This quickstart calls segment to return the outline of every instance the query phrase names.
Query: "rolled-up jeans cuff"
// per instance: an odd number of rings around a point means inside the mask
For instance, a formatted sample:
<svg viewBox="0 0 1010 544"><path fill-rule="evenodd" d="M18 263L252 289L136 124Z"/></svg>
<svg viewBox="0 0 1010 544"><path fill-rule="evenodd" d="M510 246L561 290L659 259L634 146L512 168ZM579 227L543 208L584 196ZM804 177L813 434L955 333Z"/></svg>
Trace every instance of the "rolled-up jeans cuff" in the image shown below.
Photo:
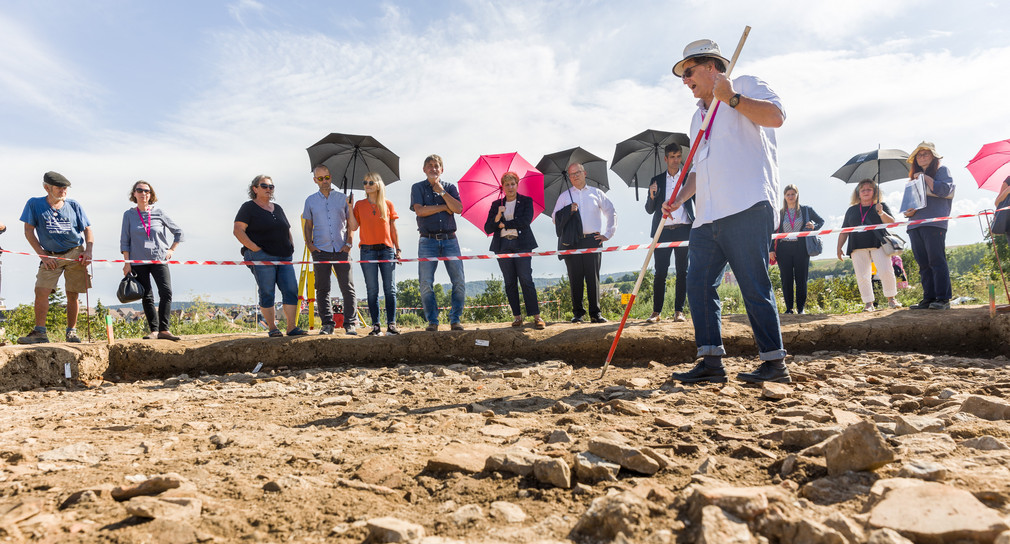
<svg viewBox="0 0 1010 544"><path fill-rule="evenodd" d="M760 360L765 361L769 361L784 359L787 353L785 349L778 349L772 351L759 353Z"/></svg>
<svg viewBox="0 0 1010 544"><path fill-rule="evenodd" d="M726 352L723 345L710 345L706 346L698 346L697 355L698 357L711 356L724 356Z"/></svg>

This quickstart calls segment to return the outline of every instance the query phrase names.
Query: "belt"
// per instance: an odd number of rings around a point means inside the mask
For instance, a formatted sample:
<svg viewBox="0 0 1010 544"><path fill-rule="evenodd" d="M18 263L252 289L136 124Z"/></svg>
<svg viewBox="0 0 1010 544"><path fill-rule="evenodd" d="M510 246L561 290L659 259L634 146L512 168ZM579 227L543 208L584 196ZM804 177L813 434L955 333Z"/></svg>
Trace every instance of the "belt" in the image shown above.
<svg viewBox="0 0 1010 544"><path fill-rule="evenodd" d="M62 252L55 252L46 250L49 255L52 256L59 256L64 255L74 250L79 248L81 246L77 246L75 247Z"/></svg>
<svg viewBox="0 0 1010 544"><path fill-rule="evenodd" d="M593 232L591 233L586 233L582 234L582 237L585 238L593 238L601 233L597 232Z"/></svg>
<svg viewBox="0 0 1010 544"><path fill-rule="evenodd" d="M420 233L420 237L432 239L441 240L456 239L456 232L449 232L447 233Z"/></svg>
<svg viewBox="0 0 1010 544"><path fill-rule="evenodd" d="M673 229L683 227L690 226L689 224L679 223L677 224L667 224L662 228L669 229Z"/></svg>
<svg viewBox="0 0 1010 544"><path fill-rule="evenodd" d="M391 247L384 244L363 244L358 247L362 250L369 251L380 251L384 250L393 249Z"/></svg>

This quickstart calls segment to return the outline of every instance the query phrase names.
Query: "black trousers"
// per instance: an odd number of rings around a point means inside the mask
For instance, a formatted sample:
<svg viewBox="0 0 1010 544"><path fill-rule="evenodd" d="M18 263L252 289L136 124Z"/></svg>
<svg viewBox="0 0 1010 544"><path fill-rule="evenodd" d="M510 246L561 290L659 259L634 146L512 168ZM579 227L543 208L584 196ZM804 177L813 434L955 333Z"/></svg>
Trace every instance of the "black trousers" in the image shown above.
<svg viewBox="0 0 1010 544"><path fill-rule="evenodd" d="M331 272L336 274L342 297L345 329L356 322L356 300L350 263L338 264L325 264L314 262L313 266L316 297L316 306L322 325L334 324L330 295L331 287ZM348 261L348 252L337 252L317 251L312 253L313 261Z"/></svg>
<svg viewBox="0 0 1010 544"><path fill-rule="evenodd" d="M521 316L519 289L521 285L523 299L526 309L526 316L540 315L536 290L532 274L532 257L520 257L507 259L498 259L498 263L503 275L504 288L513 316Z"/></svg>
<svg viewBox="0 0 1010 544"><path fill-rule="evenodd" d="M678 247L676 248L658 248L654 251L655 259L654 294L653 309L655 313L661 312L665 302L666 286L671 257L675 257L675 311L683 312L686 296L687 282L686 282L688 263L688 247ZM659 242L672 242L689 240L691 225L679 225L672 228L663 227Z"/></svg>
<svg viewBox="0 0 1010 544"><path fill-rule="evenodd" d="M796 241L782 240L778 241L775 253L781 276L784 303L787 310L792 310L794 306L794 282L795 284L795 307L797 312L804 311L807 295L807 285L810 259L804 238Z"/></svg>
<svg viewBox="0 0 1010 544"><path fill-rule="evenodd" d="M141 301L151 331L169 331L169 321L171 312L172 294L170 271L168 264L135 264L130 267L137 277L138 282L145 288L145 294ZM151 281L152 277L158 290L159 300L158 310L155 312L154 297Z"/></svg>
<svg viewBox="0 0 1010 544"><path fill-rule="evenodd" d="M584 294L588 294L589 313L591 317L598 317L602 315L599 303L600 283L601 253L591 253L565 256L565 260L570 282L574 317L581 317L586 315L583 299ZM576 248L595 248L602 247L602 242L594 238L595 234L583 235Z"/></svg>

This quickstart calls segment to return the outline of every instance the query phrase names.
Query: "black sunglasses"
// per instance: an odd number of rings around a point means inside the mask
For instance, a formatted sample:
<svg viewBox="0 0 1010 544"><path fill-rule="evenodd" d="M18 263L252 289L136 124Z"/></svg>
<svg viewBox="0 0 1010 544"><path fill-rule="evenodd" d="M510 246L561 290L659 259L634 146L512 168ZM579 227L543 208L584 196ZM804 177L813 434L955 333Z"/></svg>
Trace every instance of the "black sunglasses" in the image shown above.
<svg viewBox="0 0 1010 544"><path fill-rule="evenodd" d="M146 189L138 187L134 189L134 192L141 193L150 193L151 191L150 189Z"/></svg>
<svg viewBox="0 0 1010 544"><path fill-rule="evenodd" d="M701 66L705 66L708 62L702 62L684 70L682 77L684 79L692 77L694 69L695 69Z"/></svg>
<svg viewBox="0 0 1010 544"><path fill-rule="evenodd" d="M272 184L263 184L262 182L259 186L260 188L268 190L273 190L276 186Z"/></svg>
<svg viewBox="0 0 1010 544"><path fill-rule="evenodd" d="M363 180L363 185L367 186L376 185L377 183L377 182L369 180L365 180L364 182Z"/></svg>

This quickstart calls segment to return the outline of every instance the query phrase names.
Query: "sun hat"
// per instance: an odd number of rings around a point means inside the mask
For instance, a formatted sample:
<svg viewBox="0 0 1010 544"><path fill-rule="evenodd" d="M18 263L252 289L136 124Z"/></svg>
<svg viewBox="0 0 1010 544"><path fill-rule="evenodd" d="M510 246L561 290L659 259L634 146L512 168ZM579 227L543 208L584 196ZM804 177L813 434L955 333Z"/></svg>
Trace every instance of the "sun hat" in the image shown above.
<svg viewBox="0 0 1010 544"><path fill-rule="evenodd" d="M923 141L919 143L909 156L907 160L908 163L912 163L920 150L924 149L928 150L933 154L936 159L942 159L943 157L936 152L935 145L931 142Z"/></svg>
<svg viewBox="0 0 1010 544"><path fill-rule="evenodd" d="M720 59L727 67L731 62L720 54L721 52L717 43L708 39L703 39L689 43L684 50L684 58L673 66L672 71L675 76L682 77L683 73L683 65L685 61L694 58L703 57Z"/></svg>
<svg viewBox="0 0 1010 544"><path fill-rule="evenodd" d="M57 187L70 187L71 185L70 181L65 177L58 173L53 171L49 171L44 174L43 179L46 184Z"/></svg>

